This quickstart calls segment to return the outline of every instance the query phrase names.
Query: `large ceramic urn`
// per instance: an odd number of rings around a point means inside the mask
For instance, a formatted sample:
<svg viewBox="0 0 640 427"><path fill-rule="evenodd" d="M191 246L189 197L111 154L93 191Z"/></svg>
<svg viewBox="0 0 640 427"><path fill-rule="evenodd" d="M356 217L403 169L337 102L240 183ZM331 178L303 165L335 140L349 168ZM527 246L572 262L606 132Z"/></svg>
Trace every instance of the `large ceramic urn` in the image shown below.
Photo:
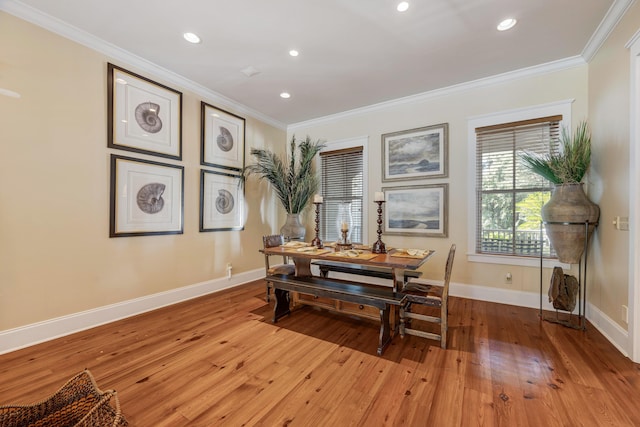
<svg viewBox="0 0 640 427"><path fill-rule="evenodd" d="M547 235L558 256L560 262L571 264L579 263L583 254L585 246L585 239L588 241L599 219L600 210L598 206L589 200L584 191L581 183L569 183L555 186L549 201L542 207L541 214L544 222Z"/></svg>
<svg viewBox="0 0 640 427"><path fill-rule="evenodd" d="M303 241L305 237L306 231L305 227L300 223L300 214L287 214L287 218L285 224L281 227L280 232L285 238L288 241L292 240L296 240Z"/></svg>

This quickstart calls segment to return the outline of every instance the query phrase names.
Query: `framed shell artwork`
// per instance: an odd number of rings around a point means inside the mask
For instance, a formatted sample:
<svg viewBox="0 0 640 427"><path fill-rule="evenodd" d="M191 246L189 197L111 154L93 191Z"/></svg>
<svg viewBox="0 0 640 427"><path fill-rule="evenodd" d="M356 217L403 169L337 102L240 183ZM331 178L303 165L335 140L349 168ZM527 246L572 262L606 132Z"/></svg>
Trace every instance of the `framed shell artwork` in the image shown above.
<svg viewBox="0 0 640 427"><path fill-rule="evenodd" d="M108 147L180 160L182 156L182 93L144 77L108 63Z"/></svg>
<svg viewBox="0 0 640 427"><path fill-rule="evenodd" d="M127 157L111 154L110 230L110 237L123 237L147 235L178 234L183 234L184 184L184 167L180 166Z"/></svg>
<svg viewBox="0 0 640 427"><path fill-rule="evenodd" d="M201 169L200 206L200 231L221 231L244 230L245 213L244 192L240 177L236 175Z"/></svg>
<svg viewBox="0 0 640 427"><path fill-rule="evenodd" d="M244 167L245 129L245 119L241 117L201 101L201 164L207 166L220 168L236 172L240 172Z"/></svg>

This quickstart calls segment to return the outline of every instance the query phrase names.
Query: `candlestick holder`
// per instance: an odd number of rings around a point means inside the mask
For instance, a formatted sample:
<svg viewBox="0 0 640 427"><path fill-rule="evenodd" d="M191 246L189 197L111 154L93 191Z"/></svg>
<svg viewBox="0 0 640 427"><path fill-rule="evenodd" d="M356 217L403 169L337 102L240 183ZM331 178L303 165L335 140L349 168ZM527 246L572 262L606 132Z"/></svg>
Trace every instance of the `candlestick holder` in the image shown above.
<svg viewBox="0 0 640 427"><path fill-rule="evenodd" d="M387 253L385 243L381 240L382 228L382 205L385 201L375 201L378 205L377 214L378 212L378 217L377 222L378 226L377 231L378 238L376 242L372 245L372 253L383 254Z"/></svg>
<svg viewBox="0 0 640 427"><path fill-rule="evenodd" d="M311 241L311 245L317 247L315 248L322 249L323 247L323 243L319 237L319 226L320 218L319 220L320 212L320 205L323 203L315 202L314 201L315 207L315 211L316 215L315 220L315 238Z"/></svg>
<svg viewBox="0 0 640 427"><path fill-rule="evenodd" d="M336 247L340 249L341 250L348 250L353 248L353 244L348 240L349 230L347 229L342 229L341 232L342 236L342 240L339 242L337 242Z"/></svg>

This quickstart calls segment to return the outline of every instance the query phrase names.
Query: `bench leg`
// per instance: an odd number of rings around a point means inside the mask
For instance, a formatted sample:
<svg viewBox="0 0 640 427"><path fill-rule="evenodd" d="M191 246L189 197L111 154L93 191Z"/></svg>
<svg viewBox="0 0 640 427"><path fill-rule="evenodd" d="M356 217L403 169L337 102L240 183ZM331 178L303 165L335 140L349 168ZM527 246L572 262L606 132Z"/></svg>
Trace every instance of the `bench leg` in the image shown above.
<svg viewBox="0 0 640 427"><path fill-rule="evenodd" d="M275 300L274 310L273 323L275 323L281 318L289 314L290 314L289 299L289 292L285 290L274 288L274 292Z"/></svg>
<svg viewBox="0 0 640 427"><path fill-rule="evenodd" d="M378 356L381 356L384 350L389 344L391 340L389 316L389 308L388 304L385 309L380 309L380 320L381 322L379 338L379 345L377 351Z"/></svg>

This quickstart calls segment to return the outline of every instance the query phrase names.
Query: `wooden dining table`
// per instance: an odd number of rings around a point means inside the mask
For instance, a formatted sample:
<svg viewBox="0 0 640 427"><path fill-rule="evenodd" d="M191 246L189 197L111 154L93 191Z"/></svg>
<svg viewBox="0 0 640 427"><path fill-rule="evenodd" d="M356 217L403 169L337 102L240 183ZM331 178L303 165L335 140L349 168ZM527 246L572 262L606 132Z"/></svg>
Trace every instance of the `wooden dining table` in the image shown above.
<svg viewBox="0 0 640 427"><path fill-rule="evenodd" d="M299 247L285 244L277 247L265 248L261 250L264 254L291 258L295 265L295 275L290 278L271 276L266 277L272 283L276 300L273 319L274 323L280 318L291 313L290 301L294 309L299 305L309 305L349 315L353 315L380 321L380 327L377 354L381 356L383 351L397 333L399 325L399 313L398 306L405 299L402 293L406 270L416 270L434 254L434 250L420 250L392 249L383 254L372 253L365 245L349 250L342 250L341 246L317 248L307 244ZM357 281L349 281L316 277L312 275L311 266L313 260L337 262L353 266L363 280ZM366 279L366 267L391 269L391 285L369 283ZM384 303L380 300L381 294L388 295L388 299ZM386 287L388 292L382 291ZM293 295L288 295L291 290Z"/></svg>
<svg viewBox="0 0 640 427"><path fill-rule="evenodd" d="M407 249L394 248L383 254L372 253L366 246L355 246L354 252L339 250L333 247L314 248L309 245L299 247L286 245L262 249L261 252L270 255L278 255L291 258L295 265L295 276L311 276L311 260L323 260L368 266L387 268L391 269L393 278L392 282L393 290L401 292L404 284L405 270L416 270L428 260L436 251L430 250L424 250L414 255L409 254Z"/></svg>

